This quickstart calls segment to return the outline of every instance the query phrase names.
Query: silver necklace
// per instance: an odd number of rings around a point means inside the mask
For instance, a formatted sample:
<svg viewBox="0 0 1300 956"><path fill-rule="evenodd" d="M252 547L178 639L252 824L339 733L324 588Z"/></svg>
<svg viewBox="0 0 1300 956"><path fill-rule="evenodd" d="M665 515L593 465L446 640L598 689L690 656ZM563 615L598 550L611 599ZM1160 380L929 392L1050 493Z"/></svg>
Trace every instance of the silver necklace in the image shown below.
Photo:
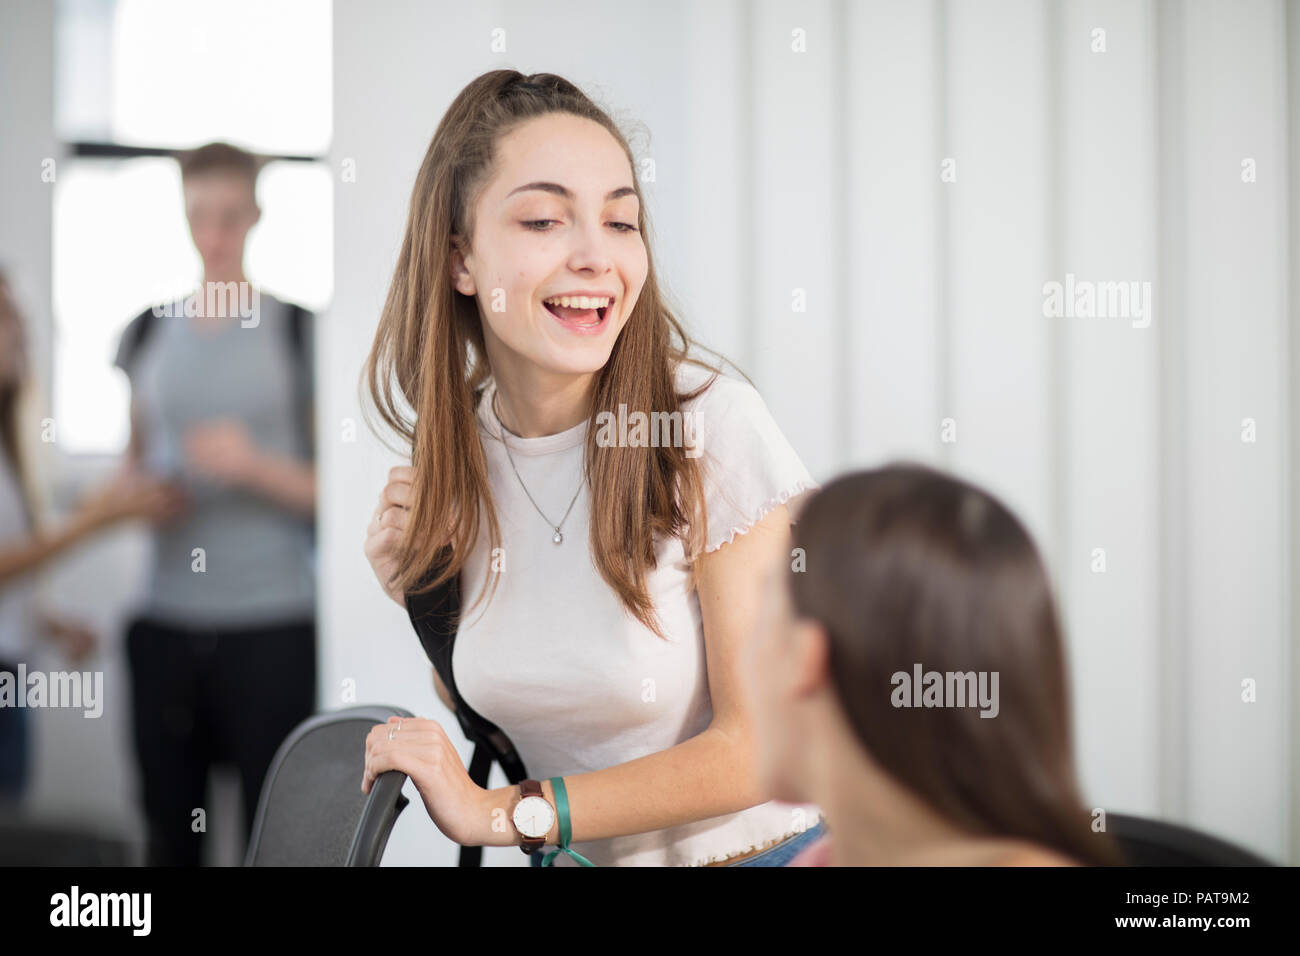
<svg viewBox="0 0 1300 956"><path fill-rule="evenodd" d="M537 511L554 530L552 541L555 545L561 544L563 540L561 526L567 518L582 489L582 483L579 487L559 524L553 524L538 505L529 492L516 467L510 454L509 444L502 435L502 442L508 459L515 474L526 495ZM496 399L498 393L494 390L491 405L492 411L502 431L510 431L504 425L497 411Z"/></svg>

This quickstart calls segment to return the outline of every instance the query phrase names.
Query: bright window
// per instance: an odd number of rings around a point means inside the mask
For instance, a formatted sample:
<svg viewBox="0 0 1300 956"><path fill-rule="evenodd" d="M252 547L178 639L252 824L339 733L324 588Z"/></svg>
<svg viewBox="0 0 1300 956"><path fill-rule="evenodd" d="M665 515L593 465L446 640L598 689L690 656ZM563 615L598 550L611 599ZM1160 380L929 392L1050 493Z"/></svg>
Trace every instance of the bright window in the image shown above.
<svg viewBox="0 0 1300 956"><path fill-rule="evenodd" d="M248 278L266 291L319 311L332 297L332 176L323 160L331 135L331 5L319 0L241 0L169 2L162 0L64 0L60 3L56 57L56 124L69 153L59 164L54 193L53 303L55 324L53 402L61 448L70 453L118 453L129 440L129 384L111 362L123 327L139 311L195 287L203 272L185 223L178 163L168 156L135 155L150 150L181 150L219 139L263 155L315 158L271 161L262 171L257 189L263 217L249 235L245 261ZM103 158L116 149L124 158Z"/></svg>

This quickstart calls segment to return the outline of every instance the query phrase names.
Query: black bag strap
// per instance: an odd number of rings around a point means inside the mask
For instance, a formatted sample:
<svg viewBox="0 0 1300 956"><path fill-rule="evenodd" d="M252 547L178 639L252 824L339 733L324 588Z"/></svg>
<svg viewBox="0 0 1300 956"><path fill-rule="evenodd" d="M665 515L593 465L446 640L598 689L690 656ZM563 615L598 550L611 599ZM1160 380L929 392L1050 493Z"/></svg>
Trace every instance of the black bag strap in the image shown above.
<svg viewBox="0 0 1300 956"><path fill-rule="evenodd" d="M121 357L123 367L128 367L138 354L153 328L158 317L154 314L153 309L149 308L144 310L128 323L123 333L124 347Z"/></svg>
<svg viewBox="0 0 1300 956"><path fill-rule="evenodd" d="M468 773L478 786L486 789L493 761L500 763L510 783L516 784L529 777L524 764L508 737L494 724L475 711L464 700L457 687L452 668L452 657L458 630L460 602L459 575L455 575L442 585L419 594L408 592L404 594L409 617L426 653L455 704L455 714L464 734L475 745ZM459 866L481 866L481 846L461 846ZM445 548L433 567L420 582L421 587L432 579L450 557L450 548Z"/></svg>
<svg viewBox="0 0 1300 956"><path fill-rule="evenodd" d="M468 770L470 777L478 786L486 788L493 762L499 763L510 783L516 784L528 778L526 767L509 739L501 729L471 708L459 692L453 673L452 658L459 627L460 597L460 575L454 575L441 585L418 594L408 591L404 595L409 618L426 653L455 704L455 715L466 738L475 745ZM437 555L432 566L416 585L421 589L435 578L452 558L449 545ZM482 847L461 846L458 865L469 867L481 866ZM481 387L474 394L476 408L484 392Z"/></svg>
<svg viewBox="0 0 1300 956"><path fill-rule="evenodd" d="M313 414L313 395L307 386L309 370L314 357L307 353L304 328L310 313L296 303L288 303L288 313L286 325L286 334L295 371L295 404L310 456L315 459L315 440Z"/></svg>
<svg viewBox="0 0 1300 956"><path fill-rule="evenodd" d="M288 303L287 334L291 349L295 357L303 354L303 342L304 338L303 327L305 321L306 311L298 303Z"/></svg>

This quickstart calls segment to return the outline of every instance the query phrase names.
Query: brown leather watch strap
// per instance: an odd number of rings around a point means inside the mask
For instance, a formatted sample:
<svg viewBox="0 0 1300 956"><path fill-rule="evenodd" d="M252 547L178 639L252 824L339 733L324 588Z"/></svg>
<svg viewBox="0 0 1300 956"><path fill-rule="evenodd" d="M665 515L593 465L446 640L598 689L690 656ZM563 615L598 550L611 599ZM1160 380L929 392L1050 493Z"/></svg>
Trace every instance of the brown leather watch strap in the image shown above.
<svg viewBox="0 0 1300 956"><path fill-rule="evenodd" d="M545 799L540 781L531 778L520 781L520 800L533 795ZM528 837L521 834L521 851L528 855L545 847L545 836L539 837Z"/></svg>

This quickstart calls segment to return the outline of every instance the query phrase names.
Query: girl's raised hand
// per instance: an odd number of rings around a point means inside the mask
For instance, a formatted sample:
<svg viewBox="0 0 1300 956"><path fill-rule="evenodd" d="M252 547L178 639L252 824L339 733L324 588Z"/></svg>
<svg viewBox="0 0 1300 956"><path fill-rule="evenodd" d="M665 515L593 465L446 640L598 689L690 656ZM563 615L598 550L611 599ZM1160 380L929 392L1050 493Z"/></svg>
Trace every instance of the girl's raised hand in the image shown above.
<svg viewBox="0 0 1300 956"><path fill-rule="evenodd" d="M390 469L388 482L382 491L366 532L364 552L384 592L401 607L406 607L404 594L391 585L391 579L397 568L395 553L405 531L414 469L410 466L397 466Z"/></svg>

